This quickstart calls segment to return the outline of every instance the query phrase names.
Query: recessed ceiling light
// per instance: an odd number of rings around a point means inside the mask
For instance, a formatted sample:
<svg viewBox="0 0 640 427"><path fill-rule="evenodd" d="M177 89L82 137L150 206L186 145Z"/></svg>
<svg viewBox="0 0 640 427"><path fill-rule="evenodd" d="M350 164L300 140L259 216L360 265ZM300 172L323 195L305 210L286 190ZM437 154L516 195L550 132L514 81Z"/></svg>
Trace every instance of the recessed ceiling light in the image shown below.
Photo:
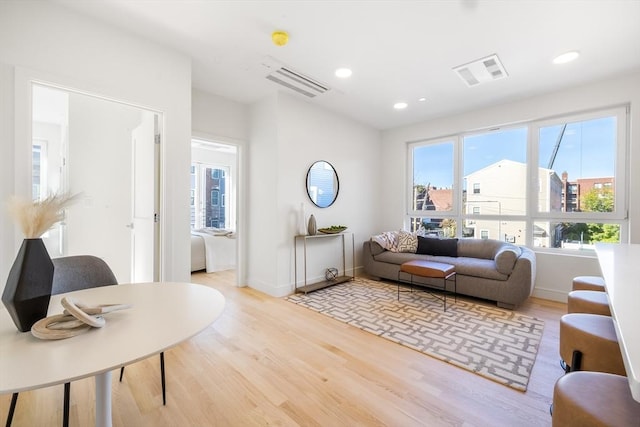
<svg viewBox="0 0 640 427"><path fill-rule="evenodd" d="M570 62L574 60L579 57L579 52L577 51L571 51L560 55L554 58L553 61L554 64L562 64Z"/></svg>
<svg viewBox="0 0 640 427"><path fill-rule="evenodd" d="M405 102L398 102L394 104L393 108L399 110L401 110L407 108L408 104Z"/></svg>
<svg viewBox="0 0 640 427"><path fill-rule="evenodd" d="M426 98L424 97L422 97L417 100L420 102L425 102L426 100Z"/></svg>
<svg viewBox="0 0 640 427"><path fill-rule="evenodd" d="M335 71L335 75L340 78L347 78L351 76L352 74L352 70L347 68L340 68Z"/></svg>

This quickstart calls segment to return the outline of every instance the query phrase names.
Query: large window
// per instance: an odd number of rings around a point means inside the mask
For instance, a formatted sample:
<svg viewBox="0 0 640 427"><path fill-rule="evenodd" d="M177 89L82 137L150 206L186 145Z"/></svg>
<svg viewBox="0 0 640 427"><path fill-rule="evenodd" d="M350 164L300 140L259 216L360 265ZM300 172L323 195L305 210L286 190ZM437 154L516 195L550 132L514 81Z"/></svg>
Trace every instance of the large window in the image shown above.
<svg viewBox="0 0 640 427"><path fill-rule="evenodd" d="M619 242L626 232L626 211L625 154L627 146L626 123L626 107L521 124L517 126L463 134L450 138L408 144L409 163L411 167L408 222L412 231L422 227L431 235L488 238L537 247L583 250L593 249L595 242Z"/></svg>
<svg viewBox="0 0 640 427"><path fill-rule="evenodd" d="M623 108L599 113L562 118L535 124L533 128L538 158L536 171L539 190L534 215L538 220L535 224L537 233L532 244L537 247L592 249L595 242L619 242L626 214L624 154L626 135L626 115Z"/></svg>

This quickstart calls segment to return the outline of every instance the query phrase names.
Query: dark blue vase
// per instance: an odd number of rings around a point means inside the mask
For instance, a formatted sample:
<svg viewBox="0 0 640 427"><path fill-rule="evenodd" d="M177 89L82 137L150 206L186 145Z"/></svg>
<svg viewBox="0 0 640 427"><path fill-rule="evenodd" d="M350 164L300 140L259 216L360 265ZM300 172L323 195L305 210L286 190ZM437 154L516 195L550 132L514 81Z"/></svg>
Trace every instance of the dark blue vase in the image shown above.
<svg viewBox="0 0 640 427"><path fill-rule="evenodd" d="M24 239L10 272L2 297L2 301L18 329L22 332L28 332L34 323L47 316L48 307L51 296L54 266L41 238L35 239Z"/></svg>

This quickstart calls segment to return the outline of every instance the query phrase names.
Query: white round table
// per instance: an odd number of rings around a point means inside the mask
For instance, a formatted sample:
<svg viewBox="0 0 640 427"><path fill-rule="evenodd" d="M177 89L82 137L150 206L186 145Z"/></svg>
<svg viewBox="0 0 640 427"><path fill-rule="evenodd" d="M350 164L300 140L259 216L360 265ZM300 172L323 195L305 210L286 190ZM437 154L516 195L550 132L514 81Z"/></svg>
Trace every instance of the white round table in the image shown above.
<svg viewBox="0 0 640 427"><path fill-rule="evenodd" d="M30 332L20 333L4 307L0 310L0 393L12 393L65 383L95 375L96 385L96 426L111 426L111 371L162 352L197 334L213 323L224 310L225 300L219 291L201 285L171 282L148 283L126 284L94 288L52 296L49 308L49 315L61 313L63 309L60 303L61 298L68 295L88 305L127 303L132 304L131 308L106 314L106 325L101 328L94 328L83 334L63 340L42 340L35 338Z"/></svg>

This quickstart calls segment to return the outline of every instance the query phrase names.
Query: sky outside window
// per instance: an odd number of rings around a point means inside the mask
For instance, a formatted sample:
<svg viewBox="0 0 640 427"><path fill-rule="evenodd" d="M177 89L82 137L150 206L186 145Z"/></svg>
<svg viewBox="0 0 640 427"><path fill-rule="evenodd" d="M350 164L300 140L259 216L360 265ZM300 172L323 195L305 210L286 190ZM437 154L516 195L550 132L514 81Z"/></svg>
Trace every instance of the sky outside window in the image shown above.
<svg viewBox="0 0 640 427"><path fill-rule="evenodd" d="M562 128L562 124L546 127L540 129L539 155L539 167L554 169L560 176L563 172L568 172L568 180L573 181L579 178L613 177L615 168L616 140L616 117L606 117L598 119L568 124L560 142L555 160L552 159L554 149Z"/></svg>
<svg viewBox="0 0 640 427"><path fill-rule="evenodd" d="M441 143L419 146L414 148L414 165L413 169L414 175L414 185L425 185L429 184L433 187L440 188L452 188L453 184L453 142L445 142Z"/></svg>
<svg viewBox="0 0 640 427"><path fill-rule="evenodd" d="M464 136L464 156L463 175L466 176L473 172L477 171L505 159L522 163L526 163L526 152L527 128L520 128L516 129L503 130L468 136Z"/></svg>

